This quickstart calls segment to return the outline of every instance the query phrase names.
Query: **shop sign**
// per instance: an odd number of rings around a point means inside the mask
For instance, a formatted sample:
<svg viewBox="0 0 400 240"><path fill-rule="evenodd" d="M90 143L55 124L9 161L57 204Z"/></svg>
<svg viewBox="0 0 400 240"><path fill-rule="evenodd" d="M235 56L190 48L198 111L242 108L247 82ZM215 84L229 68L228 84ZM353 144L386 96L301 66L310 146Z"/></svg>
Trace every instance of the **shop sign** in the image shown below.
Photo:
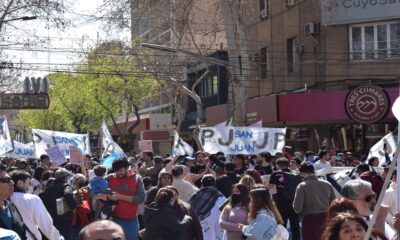
<svg viewBox="0 0 400 240"><path fill-rule="evenodd" d="M18 93L4 93L0 94L0 109L48 109L49 107L50 100L48 94L46 93L33 94L27 93L22 94Z"/></svg>
<svg viewBox="0 0 400 240"><path fill-rule="evenodd" d="M365 85L356 88L348 94L346 98L345 105L346 111L349 117L357 122L366 124L369 123L374 123L385 117L389 109L390 105L389 98L385 90L377 86L371 85Z"/></svg>

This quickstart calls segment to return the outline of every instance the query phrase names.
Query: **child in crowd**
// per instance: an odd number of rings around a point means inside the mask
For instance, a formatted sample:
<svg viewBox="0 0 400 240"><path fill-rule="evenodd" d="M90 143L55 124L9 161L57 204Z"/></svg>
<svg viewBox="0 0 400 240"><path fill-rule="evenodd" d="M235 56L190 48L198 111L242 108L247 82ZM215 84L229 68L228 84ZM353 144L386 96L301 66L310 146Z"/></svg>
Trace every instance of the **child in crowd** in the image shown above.
<svg viewBox="0 0 400 240"><path fill-rule="evenodd" d="M104 178L107 170L104 166L98 165L93 168L95 176L96 175L93 179L89 181L89 190L91 195L94 200L93 203L95 215L95 219L110 219L113 209L113 205L116 205L118 202L107 199L109 200L101 200L103 199L96 200L96 196L103 194L108 194L112 195L112 191L109 187L107 180Z"/></svg>

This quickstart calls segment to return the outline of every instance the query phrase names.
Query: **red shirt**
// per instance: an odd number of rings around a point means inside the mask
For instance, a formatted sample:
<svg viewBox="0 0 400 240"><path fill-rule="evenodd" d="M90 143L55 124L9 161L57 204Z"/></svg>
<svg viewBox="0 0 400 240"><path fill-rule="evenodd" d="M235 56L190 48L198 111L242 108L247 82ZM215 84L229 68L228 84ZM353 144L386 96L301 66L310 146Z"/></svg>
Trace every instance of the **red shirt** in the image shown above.
<svg viewBox="0 0 400 240"><path fill-rule="evenodd" d="M136 193L137 189L137 178L136 174L131 174L126 177L122 178L116 177L115 174L108 178L109 186L113 192L116 192L120 194L131 196L133 197ZM115 208L113 212L113 217L115 217L128 220L137 218L137 212L138 204L132 202L128 202L123 200L118 200L118 203Z"/></svg>

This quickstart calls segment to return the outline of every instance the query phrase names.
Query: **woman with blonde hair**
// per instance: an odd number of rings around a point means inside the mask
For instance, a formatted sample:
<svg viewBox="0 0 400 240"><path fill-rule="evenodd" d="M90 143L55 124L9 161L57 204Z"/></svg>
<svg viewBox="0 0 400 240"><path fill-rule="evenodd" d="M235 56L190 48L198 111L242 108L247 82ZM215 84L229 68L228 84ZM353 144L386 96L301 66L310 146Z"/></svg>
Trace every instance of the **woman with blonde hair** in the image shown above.
<svg viewBox="0 0 400 240"><path fill-rule="evenodd" d="M242 184L246 185L249 190L249 191L255 188L256 184L255 180L254 179L254 178L249 175L245 175L240 179L239 183Z"/></svg>
<svg viewBox="0 0 400 240"><path fill-rule="evenodd" d="M248 217L249 224L248 226L240 225L242 232L247 238L249 240L258 240L271 239L277 232L277 224L283 224L282 218L277 208L274 204L271 198L269 191L265 188L257 188L250 191L250 205Z"/></svg>

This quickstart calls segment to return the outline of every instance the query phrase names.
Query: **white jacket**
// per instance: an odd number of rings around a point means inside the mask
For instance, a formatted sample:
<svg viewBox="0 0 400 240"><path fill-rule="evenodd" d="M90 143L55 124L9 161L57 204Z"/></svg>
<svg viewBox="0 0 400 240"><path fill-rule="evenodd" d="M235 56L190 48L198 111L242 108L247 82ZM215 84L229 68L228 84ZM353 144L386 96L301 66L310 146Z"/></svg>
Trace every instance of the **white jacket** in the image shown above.
<svg viewBox="0 0 400 240"><path fill-rule="evenodd" d="M11 197L11 200L17 208L22 217L23 221L27 227L35 236L37 240L42 240L41 236L40 231L49 239L54 240L62 240L63 238L58 231L53 225L53 221L42 201L38 196L31 194L26 193L14 192ZM28 240L35 240L27 230L26 236Z"/></svg>

